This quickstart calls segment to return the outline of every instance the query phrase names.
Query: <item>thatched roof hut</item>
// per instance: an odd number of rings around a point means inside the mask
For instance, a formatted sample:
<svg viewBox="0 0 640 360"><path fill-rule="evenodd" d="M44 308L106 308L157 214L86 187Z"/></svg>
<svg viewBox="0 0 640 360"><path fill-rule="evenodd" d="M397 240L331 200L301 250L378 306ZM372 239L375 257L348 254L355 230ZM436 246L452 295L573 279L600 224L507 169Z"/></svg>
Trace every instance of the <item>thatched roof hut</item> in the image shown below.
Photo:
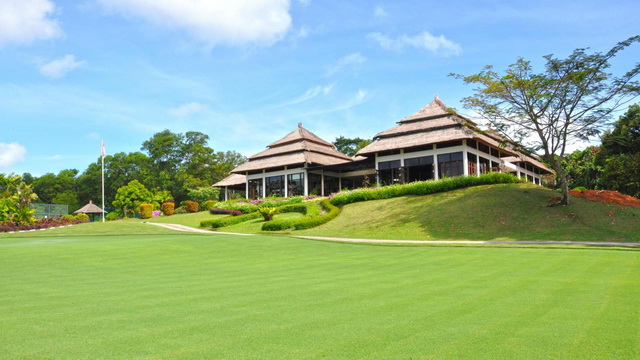
<svg viewBox="0 0 640 360"><path fill-rule="evenodd" d="M106 211L104 210L92 203L92 199L90 202L78 210L77 210L73 213L95 214L99 214L106 213Z"/></svg>
<svg viewBox="0 0 640 360"><path fill-rule="evenodd" d="M353 161L352 158L338 151L335 146L302 127L302 124L298 124L298 128L286 135L281 139L267 146L267 149L249 157L248 161L231 171L237 174L267 169L281 168L285 166L291 167L309 165L331 165Z"/></svg>

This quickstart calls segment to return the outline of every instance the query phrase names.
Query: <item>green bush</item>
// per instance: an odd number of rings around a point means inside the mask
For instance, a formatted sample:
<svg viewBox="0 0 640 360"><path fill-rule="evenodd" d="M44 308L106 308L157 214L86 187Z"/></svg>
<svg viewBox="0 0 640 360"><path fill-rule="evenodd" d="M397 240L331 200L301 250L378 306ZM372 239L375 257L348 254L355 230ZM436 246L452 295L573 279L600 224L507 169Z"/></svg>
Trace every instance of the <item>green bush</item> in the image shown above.
<svg viewBox="0 0 640 360"><path fill-rule="evenodd" d="M89 216L87 214L81 213L79 213L74 216L76 220L78 220L84 222L88 222L89 220Z"/></svg>
<svg viewBox="0 0 640 360"><path fill-rule="evenodd" d="M410 195L426 195L440 192L444 192L466 187L481 185L505 183L517 183L524 182L513 175L504 173L490 173L477 176L463 176L417 182L374 188L365 188L341 192L332 197L330 201L334 205L340 207L351 203L363 201L385 199Z"/></svg>
<svg viewBox="0 0 640 360"><path fill-rule="evenodd" d="M187 211L186 207L182 206L181 206L177 208L176 208L174 212L174 214L186 214L187 212Z"/></svg>
<svg viewBox="0 0 640 360"><path fill-rule="evenodd" d="M212 200L208 200L200 204L200 211L206 211L214 207L214 205L218 202L213 200Z"/></svg>
<svg viewBox="0 0 640 360"><path fill-rule="evenodd" d="M111 212L106 214L105 219L108 221L113 221L118 220L118 214L115 212Z"/></svg>
<svg viewBox="0 0 640 360"><path fill-rule="evenodd" d="M337 207L332 204L329 199L323 199L319 204L323 209L326 213L324 215L313 217L304 217L298 220L293 223L293 228L296 230L300 230L312 228L326 223L335 218L339 215L341 210Z"/></svg>
<svg viewBox="0 0 640 360"><path fill-rule="evenodd" d="M152 217L153 209L153 204L141 204L139 207L140 215L142 219L148 219Z"/></svg>
<svg viewBox="0 0 640 360"><path fill-rule="evenodd" d="M585 187L583 186L579 186L574 188L571 190L580 191L584 191L589 190Z"/></svg>
<svg viewBox="0 0 640 360"><path fill-rule="evenodd" d="M229 226L241 223L245 221L256 219L262 216L258 211L252 213L238 216L230 216L224 217L220 219L215 219L202 221L200 224L201 227L208 227L217 228Z"/></svg>

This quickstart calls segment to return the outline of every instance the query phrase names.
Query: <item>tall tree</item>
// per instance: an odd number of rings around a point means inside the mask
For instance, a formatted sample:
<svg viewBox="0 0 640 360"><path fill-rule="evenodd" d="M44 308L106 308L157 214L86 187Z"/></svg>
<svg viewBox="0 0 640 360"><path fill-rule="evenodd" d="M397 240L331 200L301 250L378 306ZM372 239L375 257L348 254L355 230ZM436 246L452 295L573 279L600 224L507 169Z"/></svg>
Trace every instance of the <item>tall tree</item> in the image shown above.
<svg viewBox="0 0 640 360"><path fill-rule="evenodd" d="M640 197L640 105L632 105L629 109L616 123L612 131L605 132L602 137L602 150L598 155L596 159L596 163L604 168L600 181L605 188L618 191L636 197Z"/></svg>
<svg viewBox="0 0 640 360"><path fill-rule="evenodd" d="M338 136L333 143L336 146L337 150L349 156L353 156L361 149L371 143L371 139L363 139L358 137L356 138L347 138L343 136Z"/></svg>
<svg viewBox="0 0 640 360"><path fill-rule="evenodd" d="M543 56L546 60L546 71L539 73L534 72L529 61L520 58L502 74L494 71L492 66L487 66L478 74L467 76L456 74L451 75L463 80L465 84L475 84L474 95L462 99L464 107L475 111L488 121L491 126L509 139L521 144L530 151L542 151L544 160L552 166L562 190L562 196L558 204L568 204L568 178L562 163L568 144L578 140L584 140L599 133L616 110L633 99L640 91L640 84L632 79L640 72L640 63L621 76L616 77L606 72L610 65L609 61L621 51L632 44L640 41L640 36L634 36L618 44L606 53L587 54L585 49L577 49L566 59L555 58L551 55Z"/></svg>

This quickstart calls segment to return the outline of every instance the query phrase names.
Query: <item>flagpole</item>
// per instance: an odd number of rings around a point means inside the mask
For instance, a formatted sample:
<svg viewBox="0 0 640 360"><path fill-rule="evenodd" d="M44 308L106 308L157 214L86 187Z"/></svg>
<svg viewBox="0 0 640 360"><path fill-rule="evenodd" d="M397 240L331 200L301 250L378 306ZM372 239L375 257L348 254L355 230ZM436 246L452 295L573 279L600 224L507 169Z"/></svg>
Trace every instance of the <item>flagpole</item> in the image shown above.
<svg viewBox="0 0 640 360"><path fill-rule="evenodd" d="M105 211L104 213L105 205L105 198L104 177L104 161L105 153L104 140L102 140L101 158L102 166L101 179L102 177L102 197L101 195L102 201L102 211L103 209L102 216L102 221L104 224L105 220Z"/></svg>

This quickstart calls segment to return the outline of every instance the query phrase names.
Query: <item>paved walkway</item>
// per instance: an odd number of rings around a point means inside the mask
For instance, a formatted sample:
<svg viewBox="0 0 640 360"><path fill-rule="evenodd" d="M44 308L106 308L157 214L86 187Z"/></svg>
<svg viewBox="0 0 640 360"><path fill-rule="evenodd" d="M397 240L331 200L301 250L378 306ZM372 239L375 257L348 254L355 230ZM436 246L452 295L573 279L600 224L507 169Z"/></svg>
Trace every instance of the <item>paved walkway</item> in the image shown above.
<svg viewBox="0 0 640 360"><path fill-rule="evenodd" d="M352 243L381 244L445 245L449 244L456 245L502 245L506 244L513 245L557 245L574 246L578 245L582 246L615 247L640 248L640 243L636 242L596 242L574 241L502 241L496 240L480 241L458 240L391 240L369 239L359 239L332 237L311 236L291 236L298 238L327 241L336 242ZM201 233L246 236L251 236L255 234L249 234L222 232L213 231L195 228L183 225L174 224L152 223L147 223L149 224L163 227L179 231Z"/></svg>

